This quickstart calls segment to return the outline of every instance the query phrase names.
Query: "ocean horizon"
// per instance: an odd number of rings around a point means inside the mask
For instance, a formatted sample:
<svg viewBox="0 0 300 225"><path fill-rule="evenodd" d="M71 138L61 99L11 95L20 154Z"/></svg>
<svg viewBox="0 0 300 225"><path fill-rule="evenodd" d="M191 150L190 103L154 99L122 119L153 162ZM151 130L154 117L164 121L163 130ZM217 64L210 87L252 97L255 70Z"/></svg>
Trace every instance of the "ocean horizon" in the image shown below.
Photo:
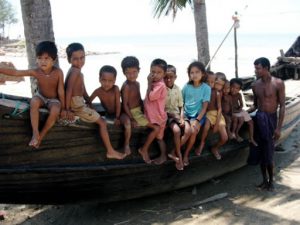
<svg viewBox="0 0 300 225"><path fill-rule="evenodd" d="M91 51L100 52L100 55L90 55L86 57L86 63L82 70L85 76L85 84L89 95L99 86L98 77L98 72L103 65L111 65L115 67L118 72L116 84L120 87L125 80L120 64L123 58L130 55L136 56L139 60L141 69L138 79L141 85L141 91L142 97L144 97L147 85L147 76L149 72L151 61L156 58L162 58L177 68L177 78L176 82L181 88L188 81L187 68L190 63L197 59L197 50L195 34L168 34L150 35L123 36L113 36L65 38L56 38L56 43L58 47L65 48L72 42L79 42L83 44L86 51ZM280 56L280 49L286 52L294 42L299 34L237 34L238 48L238 71L240 77L250 76L254 75L253 61L257 58L263 56L269 58L273 65L276 61L278 56ZM227 38L211 63L211 70L215 72L224 72L229 80L235 76L234 36L233 38L233 31ZM20 93L20 88L16 87L21 85L23 89L22 94L26 96L30 96L30 86L27 77L26 81L15 85L9 84L0 86L0 91L11 94ZM214 55L216 50L224 38L226 34L209 34L210 58ZM19 69L26 69L28 63L25 57L0 56L0 61L10 61ZM66 58L59 58L60 67L66 75L69 65Z"/></svg>

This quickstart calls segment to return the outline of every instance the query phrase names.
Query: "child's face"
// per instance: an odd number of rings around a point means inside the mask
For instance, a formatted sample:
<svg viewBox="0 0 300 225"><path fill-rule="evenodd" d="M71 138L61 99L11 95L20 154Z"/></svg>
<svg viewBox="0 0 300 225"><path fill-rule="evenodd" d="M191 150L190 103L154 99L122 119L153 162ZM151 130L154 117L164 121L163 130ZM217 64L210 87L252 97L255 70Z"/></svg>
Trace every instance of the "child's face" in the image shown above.
<svg viewBox="0 0 300 225"><path fill-rule="evenodd" d="M162 79L162 77L163 79L165 75L165 71L159 66L151 66L150 72L151 76L153 82L156 82Z"/></svg>
<svg viewBox="0 0 300 225"><path fill-rule="evenodd" d="M207 84L212 88L214 88L216 79L216 75L208 75L207 80Z"/></svg>
<svg viewBox="0 0 300 225"><path fill-rule="evenodd" d="M128 81L136 81L137 78L139 73L139 69L135 67L129 67L131 68L126 68L124 72L124 74L126 77Z"/></svg>
<svg viewBox="0 0 300 225"><path fill-rule="evenodd" d="M193 83L200 83L202 78L204 75L201 70L196 67L192 67L190 71L189 77L192 82L193 80Z"/></svg>
<svg viewBox="0 0 300 225"><path fill-rule="evenodd" d="M42 55L38 56L37 57L36 61L39 68L43 71L47 73L50 71L51 71L55 61L47 54L49 53L43 53Z"/></svg>
<svg viewBox="0 0 300 225"><path fill-rule="evenodd" d="M71 56L69 60L69 63L74 67L80 69L84 66L85 62L85 52L81 50L77 50L79 51L74 51Z"/></svg>
<svg viewBox="0 0 300 225"><path fill-rule="evenodd" d="M101 84L101 88L105 90L106 91L110 90L114 85L116 80L116 78L113 73L107 72L103 72L99 78L100 84Z"/></svg>
<svg viewBox="0 0 300 225"><path fill-rule="evenodd" d="M223 90L224 95L228 95L230 92L230 83L228 82L226 83L225 84Z"/></svg>
<svg viewBox="0 0 300 225"><path fill-rule="evenodd" d="M239 84L235 83L233 83L230 87L230 93L233 95L235 95L239 93L240 89L241 88Z"/></svg>
<svg viewBox="0 0 300 225"><path fill-rule="evenodd" d="M165 83L168 88L172 88L174 85L174 83L177 77L175 73L172 71L167 71L166 76L164 78Z"/></svg>
<svg viewBox="0 0 300 225"><path fill-rule="evenodd" d="M223 88L225 83L226 82L221 79L219 79L217 78L215 82L214 87L217 91L221 91Z"/></svg>

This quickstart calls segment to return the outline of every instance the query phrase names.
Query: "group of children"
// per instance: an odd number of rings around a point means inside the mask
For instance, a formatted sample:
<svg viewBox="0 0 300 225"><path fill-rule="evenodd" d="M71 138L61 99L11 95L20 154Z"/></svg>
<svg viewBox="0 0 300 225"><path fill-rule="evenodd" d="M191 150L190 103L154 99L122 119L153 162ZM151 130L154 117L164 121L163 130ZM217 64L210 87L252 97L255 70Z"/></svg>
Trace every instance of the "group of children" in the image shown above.
<svg viewBox="0 0 300 225"><path fill-rule="evenodd" d="M131 129L137 126L143 126L151 129L144 143L138 150L143 159L147 163L161 164L166 161L168 157L174 160L177 170L183 170L189 163L189 154L193 147L201 127L203 127L200 145L195 147L196 155L200 155L205 145L207 135L210 129L215 133L219 133L220 138L215 145L210 148L217 160L222 159L218 149L229 139L235 139L239 142L243 140L239 134L239 130L245 120L249 125L249 141L256 146L253 136L253 123L248 113L242 109L243 105L242 97L239 91L243 85L239 79L232 79L229 83L223 73L217 73L207 72L204 65L197 61L191 63L188 67L188 81L181 90L175 83L177 75L175 67L167 64L163 59L154 59L150 66L150 72L147 78L148 84L146 95L143 102L140 92L140 86L137 80L140 69L138 58L131 56L125 57L121 63L122 71L126 78L120 90L116 83L117 70L112 66L106 65L99 70L99 81L101 86L94 91L91 96L88 95L84 84L84 78L81 70L85 62L85 54L84 47L79 43L71 43L66 50L68 61L71 65L64 83L63 72L54 65L57 58L57 49L55 43L49 41L45 41L38 44L36 48L37 68L32 70L17 70L0 68L0 73L16 76L34 76L38 82L38 92L33 97L30 103L30 115L33 134L29 145L33 147L38 148L47 132L55 123L59 116L63 119L72 120L77 116L84 121L97 124L99 128L99 134L107 151L106 158L122 159L131 153L130 145ZM92 102L97 96L106 111L105 119L114 120L115 125L124 127L124 153L117 151L112 147L107 129L106 122L92 106ZM174 138L174 148L167 154L166 145L163 138L166 126L172 130ZM40 107L48 107L49 115L43 128L40 132L38 128L39 118L39 111ZM155 138L160 148L160 156L154 160L150 159L149 148Z"/></svg>

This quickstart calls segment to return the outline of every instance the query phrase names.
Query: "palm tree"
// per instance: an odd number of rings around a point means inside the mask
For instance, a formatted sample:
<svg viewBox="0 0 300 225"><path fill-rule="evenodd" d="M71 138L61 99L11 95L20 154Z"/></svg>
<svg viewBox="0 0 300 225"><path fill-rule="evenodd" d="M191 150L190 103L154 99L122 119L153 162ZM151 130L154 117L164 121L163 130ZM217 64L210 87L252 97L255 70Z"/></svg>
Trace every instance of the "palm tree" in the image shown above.
<svg viewBox="0 0 300 225"><path fill-rule="evenodd" d="M208 35L208 31L206 13L206 9L205 0L154 0L154 16L159 18L163 14L168 16L171 11L174 19L176 16L177 10L180 9L185 8L187 3L193 8L194 12L195 28L198 58L198 60L202 62L207 65L210 59L209 48Z"/></svg>
<svg viewBox="0 0 300 225"><path fill-rule="evenodd" d="M54 41L54 36L52 18L50 0L20 0L24 30L26 42L26 46L29 68L34 68L36 65L35 47L39 42L47 40L50 41ZM31 90L33 95L37 90L37 85L35 79L31 79Z"/></svg>

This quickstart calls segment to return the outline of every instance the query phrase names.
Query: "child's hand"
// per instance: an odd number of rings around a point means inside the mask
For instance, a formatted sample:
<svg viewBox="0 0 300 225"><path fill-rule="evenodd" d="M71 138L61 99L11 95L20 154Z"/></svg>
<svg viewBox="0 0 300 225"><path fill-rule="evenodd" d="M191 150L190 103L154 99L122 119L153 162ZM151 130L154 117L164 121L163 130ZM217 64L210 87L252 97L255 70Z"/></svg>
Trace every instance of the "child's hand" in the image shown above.
<svg viewBox="0 0 300 225"><path fill-rule="evenodd" d="M67 119L67 111L64 109L63 109L60 114L60 118L63 119Z"/></svg>
<svg viewBox="0 0 300 225"><path fill-rule="evenodd" d="M200 125L199 121L195 120L193 120L191 124L194 129L195 129L198 133L200 129Z"/></svg>
<svg viewBox="0 0 300 225"><path fill-rule="evenodd" d="M68 109L66 116L67 120L70 121L74 121L74 116L75 116L73 112L69 110Z"/></svg>
<svg viewBox="0 0 300 225"><path fill-rule="evenodd" d="M216 125L212 125L213 133L217 133L218 129L218 125L214 124Z"/></svg>
<svg viewBox="0 0 300 225"><path fill-rule="evenodd" d="M182 128L185 126L185 122L183 118L182 119L181 117L179 126Z"/></svg>
<svg viewBox="0 0 300 225"><path fill-rule="evenodd" d="M153 79L153 77L151 73L150 73L147 78L148 82L148 83L152 83Z"/></svg>
<svg viewBox="0 0 300 225"><path fill-rule="evenodd" d="M134 128L138 126L137 121L136 123L135 119L131 119L131 126Z"/></svg>
<svg viewBox="0 0 300 225"><path fill-rule="evenodd" d="M120 126L121 123L119 118L117 118L114 120L114 124L117 126Z"/></svg>

